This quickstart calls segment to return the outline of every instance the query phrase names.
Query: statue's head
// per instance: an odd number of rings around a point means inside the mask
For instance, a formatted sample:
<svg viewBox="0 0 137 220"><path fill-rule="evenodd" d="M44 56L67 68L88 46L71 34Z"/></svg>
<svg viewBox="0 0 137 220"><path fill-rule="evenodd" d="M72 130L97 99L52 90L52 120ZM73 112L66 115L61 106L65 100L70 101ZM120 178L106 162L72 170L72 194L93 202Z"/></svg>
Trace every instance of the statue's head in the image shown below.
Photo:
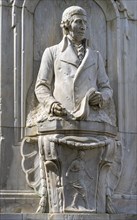
<svg viewBox="0 0 137 220"><path fill-rule="evenodd" d="M65 10L62 15L62 19L61 23L60 27L61 26L63 30L63 34L67 35L68 34L77 34L73 32L80 32L78 33L79 37L81 35L81 38L85 38L83 37L85 36L82 37L82 35L84 35L86 30L87 26L87 16L86 12L82 7L76 6L72 6L66 9Z"/></svg>

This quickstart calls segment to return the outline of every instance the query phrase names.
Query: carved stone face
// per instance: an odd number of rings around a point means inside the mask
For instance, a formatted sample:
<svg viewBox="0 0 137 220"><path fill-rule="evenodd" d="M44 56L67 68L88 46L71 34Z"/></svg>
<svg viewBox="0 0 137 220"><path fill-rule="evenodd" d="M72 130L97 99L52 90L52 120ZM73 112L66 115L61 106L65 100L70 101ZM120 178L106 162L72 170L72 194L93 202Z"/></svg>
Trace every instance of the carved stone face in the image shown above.
<svg viewBox="0 0 137 220"><path fill-rule="evenodd" d="M77 42L79 42L85 38L85 35L87 27L87 19L85 15L73 15L71 19L71 23L69 29L69 34L73 39L74 40Z"/></svg>

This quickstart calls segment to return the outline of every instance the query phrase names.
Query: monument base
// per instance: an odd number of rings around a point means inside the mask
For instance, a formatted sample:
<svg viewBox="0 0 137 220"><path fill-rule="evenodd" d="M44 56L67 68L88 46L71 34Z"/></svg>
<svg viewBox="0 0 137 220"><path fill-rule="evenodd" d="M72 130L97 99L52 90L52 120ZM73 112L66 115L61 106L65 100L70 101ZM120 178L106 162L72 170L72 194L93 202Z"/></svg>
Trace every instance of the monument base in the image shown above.
<svg viewBox="0 0 137 220"><path fill-rule="evenodd" d="M81 214L76 214L70 213L72 214L0 214L0 219L3 220L135 220L137 219L137 215L119 214Z"/></svg>

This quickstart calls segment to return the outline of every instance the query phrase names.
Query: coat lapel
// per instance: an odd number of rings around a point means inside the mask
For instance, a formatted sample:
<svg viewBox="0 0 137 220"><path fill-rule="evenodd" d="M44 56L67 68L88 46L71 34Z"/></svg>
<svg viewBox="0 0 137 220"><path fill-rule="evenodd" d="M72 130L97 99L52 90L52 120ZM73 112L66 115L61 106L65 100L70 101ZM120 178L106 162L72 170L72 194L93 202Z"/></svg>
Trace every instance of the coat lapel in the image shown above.
<svg viewBox="0 0 137 220"><path fill-rule="evenodd" d="M75 52L74 51L72 46L71 43L68 43L68 45L65 50L61 52L60 59L60 60L64 62L69 63L77 67L78 69L79 64L79 60Z"/></svg>
<svg viewBox="0 0 137 220"><path fill-rule="evenodd" d="M91 51L88 47L86 50L86 53L83 60L82 60L81 64L78 68L74 78L74 82L75 81L77 77L78 77L81 72L95 64L95 61Z"/></svg>
<svg viewBox="0 0 137 220"><path fill-rule="evenodd" d="M77 70L75 75L74 80L75 81L77 77L78 77L81 72L95 64L94 55L93 57L92 51L91 49L87 47L85 56L84 57L80 65L79 64L79 60L70 42L66 36L65 36L60 44L61 53L60 56L60 60L64 62L69 63L75 66L76 68L77 66Z"/></svg>

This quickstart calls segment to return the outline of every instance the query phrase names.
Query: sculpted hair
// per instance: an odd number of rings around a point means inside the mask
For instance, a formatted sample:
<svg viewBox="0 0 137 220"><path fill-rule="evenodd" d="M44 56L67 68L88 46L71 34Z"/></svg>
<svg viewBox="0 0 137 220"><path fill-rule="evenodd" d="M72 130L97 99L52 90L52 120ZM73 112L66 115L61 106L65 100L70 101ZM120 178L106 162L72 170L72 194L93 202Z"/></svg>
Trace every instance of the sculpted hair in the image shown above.
<svg viewBox="0 0 137 220"><path fill-rule="evenodd" d="M63 31L63 35L67 35L69 30L69 25L70 27L72 20L73 22L72 16L75 15L82 15L87 16L86 11L82 8L78 6L72 6L66 9L65 10L62 15L62 20L60 26L61 27Z"/></svg>

